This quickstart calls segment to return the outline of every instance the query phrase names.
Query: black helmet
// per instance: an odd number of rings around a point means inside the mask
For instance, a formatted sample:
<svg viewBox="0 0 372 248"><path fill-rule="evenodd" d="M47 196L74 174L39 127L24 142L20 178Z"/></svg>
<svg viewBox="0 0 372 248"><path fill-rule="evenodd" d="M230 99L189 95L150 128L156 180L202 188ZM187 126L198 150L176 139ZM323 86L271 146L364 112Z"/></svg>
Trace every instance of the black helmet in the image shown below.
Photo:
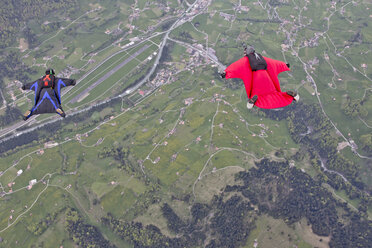
<svg viewBox="0 0 372 248"><path fill-rule="evenodd" d="M48 68L45 72L46 75L50 75L48 74L54 75L55 73L53 69L52 68Z"/></svg>

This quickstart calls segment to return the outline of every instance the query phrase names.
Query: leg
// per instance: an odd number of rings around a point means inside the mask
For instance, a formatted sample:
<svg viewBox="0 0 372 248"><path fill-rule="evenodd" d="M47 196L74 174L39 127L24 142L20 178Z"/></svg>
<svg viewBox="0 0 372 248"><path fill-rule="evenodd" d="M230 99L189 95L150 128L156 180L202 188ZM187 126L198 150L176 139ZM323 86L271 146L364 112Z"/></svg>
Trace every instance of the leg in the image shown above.
<svg viewBox="0 0 372 248"><path fill-rule="evenodd" d="M42 88L43 90L43 85L39 83L36 91L35 92L35 100L34 105L36 106L40 99L40 95Z"/></svg>
<svg viewBox="0 0 372 248"><path fill-rule="evenodd" d="M59 105L61 105L60 97L56 91L55 87L54 89L53 87L53 91Z"/></svg>
<svg viewBox="0 0 372 248"><path fill-rule="evenodd" d="M295 101L298 101L299 99L299 95L294 91L287 91L286 93L294 98Z"/></svg>
<svg viewBox="0 0 372 248"><path fill-rule="evenodd" d="M32 112L32 110L27 110L23 116L23 120L26 121L30 116L31 118Z"/></svg>
<svg viewBox="0 0 372 248"><path fill-rule="evenodd" d="M256 96L255 94L252 98L251 97L247 103L247 108L249 109L253 108L254 105L258 98L257 94Z"/></svg>
<svg viewBox="0 0 372 248"><path fill-rule="evenodd" d="M38 83L38 86L36 91L35 92L35 100L34 105L31 110L26 111L24 115L23 114L23 118L25 121L30 117L31 117L40 99L40 94L43 87L42 83Z"/></svg>
<svg viewBox="0 0 372 248"><path fill-rule="evenodd" d="M56 109L56 111L61 117L65 118L66 114L65 113L61 107L60 107Z"/></svg>
<svg viewBox="0 0 372 248"><path fill-rule="evenodd" d="M66 116L65 113L62 108L61 105L60 99L58 93L57 93L55 88L53 88L54 95L57 101L58 107L54 106L56 107L56 111L60 116L64 118Z"/></svg>

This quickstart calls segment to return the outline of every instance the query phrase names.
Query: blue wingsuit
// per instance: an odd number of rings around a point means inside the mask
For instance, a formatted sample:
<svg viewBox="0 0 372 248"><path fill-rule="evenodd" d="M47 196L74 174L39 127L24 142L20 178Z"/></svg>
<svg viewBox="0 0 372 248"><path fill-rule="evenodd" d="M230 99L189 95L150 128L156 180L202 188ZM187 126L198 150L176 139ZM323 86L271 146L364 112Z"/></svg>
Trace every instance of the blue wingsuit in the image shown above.
<svg viewBox="0 0 372 248"><path fill-rule="evenodd" d="M33 90L35 93L34 101L34 105L32 109L26 112L24 116L24 120L26 120L33 115L37 114L50 113L56 113L65 118L65 114L61 106L61 89L64 87L73 85L77 84L75 79L60 78L56 77L52 74L47 74L41 78L37 80L23 85L22 88L24 90Z"/></svg>

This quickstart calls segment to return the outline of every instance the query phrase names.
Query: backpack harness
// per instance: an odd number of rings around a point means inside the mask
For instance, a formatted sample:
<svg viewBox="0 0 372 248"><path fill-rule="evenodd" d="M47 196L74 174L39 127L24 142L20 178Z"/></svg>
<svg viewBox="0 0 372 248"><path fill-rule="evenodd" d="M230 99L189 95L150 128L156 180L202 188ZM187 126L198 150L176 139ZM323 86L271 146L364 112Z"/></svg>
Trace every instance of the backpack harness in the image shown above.
<svg viewBox="0 0 372 248"><path fill-rule="evenodd" d="M54 89L55 77L52 75L48 74L46 75L42 78L44 85L43 83L43 88L49 88L49 87L53 89Z"/></svg>
<svg viewBox="0 0 372 248"><path fill-rule="evenodd" d="M249 61L252 71L265 70L267 69L267 64L265 60L262 55L255 52L253 52L246 55L248 57Z"/></svg>

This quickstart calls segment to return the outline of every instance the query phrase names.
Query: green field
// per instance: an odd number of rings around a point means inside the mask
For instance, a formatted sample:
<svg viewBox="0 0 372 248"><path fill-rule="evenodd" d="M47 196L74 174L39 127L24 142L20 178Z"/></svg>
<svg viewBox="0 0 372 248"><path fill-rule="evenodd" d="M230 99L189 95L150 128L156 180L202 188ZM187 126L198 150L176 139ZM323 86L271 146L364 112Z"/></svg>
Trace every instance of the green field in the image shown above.
<svg viewBox="0 0 372 248"><path fill-rule="evenodd" d="M27 49L21 53L24 63L35 70L31 78L36 78L48 67L53 67L59 73L78 79L78 85L63 90L63 105L68 114L118 95L135 82L144 77L153 66L167 30L177 20L182 17L183 23L169 32L169 38L178 42L167 40L159 63L149 81L123 98L73 118L60 121L62 127L50 136L47 130L40 132L40 138L23 147L15 147L0 157L0 193L5 192L0 199L0 247L78 247L66 230L66 209L76 208L86 224L95 226L104 237L117 247L133 247L133 243L123 239L101 220L108 215L123 221L155 225L166 237L175 238L183 235L172 231L162 209L166 202L184 223L190 224L192 217L191 208L195 203L211 204L216 197L225 194L224 201L231 196L223 192L227 185L236 185L235 177L238 172L256 168L255 162L268 158L275 161L288 161L318 182L338 201L347 205L355 214L364 203L362 197L369 198L372 185L370 164L370 150L361 148L362 136L370 133L372 124L371 75L372 61L370 51L371 33L368 29L372 24L367 8L372 8L370 3L363 1L334 3L318 1L278 3L273 8L274 1L248 3L218 0L207 3L203 1L145 1L120 0L91 2L83 0L73 16L58 17L62 28L48 32L42 32L43 21L32 20L27 24L37 35L38 46ZM354 140L358 147L357 154L347 147L338 152L359 168L357 179L365 186L360 195L352 198L346 189L336 189L320 180L325 174L302 141L296 142L292 139L289 118L274 120L258 109L246 110L246 94L242 81L221 79L217 73L220 68L211 60L204 57L207 46L222 65L228 65L241 57L243 52L242 43L251 44L265 56L291 63L291 71L280 74L281 90L299 90L302 103L321 105L324 116L335 125L330 133L339 142ZM274 247L329 247L330 236L317 236L304 218L288 226L284 220L259 213L254 209L255 227L250 231L241 247ZM3 90L7 104L15 104L22 112L32 107L33 93L23 94L8 78L10 86ZM360 101L367 114L350 116L344 109L348 99ZM108 77L84 95L79 95L105 75ZM39 123L52 119L55 115L43 115L36 118ZM183 16L186 9L195 2L199 9L192 9ZM371 219L370 202L363 216ZM47 226L41 224L49 216L54 216ZM59 143L51 148L46 147L47 141ZM36 184L27 189L32 179L38 180ZM207 233L206 243L216 234ZM22 169L23 173L17 177L17 171ZM116 67L126 61L125 66ZM212 220L210 215L205 222Z"/></svg>
<svg viewBox="0 0 372 248"><path fill-rule="evenodd" d="M306 224L306 220L302 220L294 225L293 226L289 226L282 221L268 216L262 216L256 225L257 225L256 229L252 231L250 235L246 244L245 248L252 247L256 243L258 247L291 247L296 246L300 248L320 247L328 247L329 237L321 237L316 235L312 233L311 228Z"/></svg>

